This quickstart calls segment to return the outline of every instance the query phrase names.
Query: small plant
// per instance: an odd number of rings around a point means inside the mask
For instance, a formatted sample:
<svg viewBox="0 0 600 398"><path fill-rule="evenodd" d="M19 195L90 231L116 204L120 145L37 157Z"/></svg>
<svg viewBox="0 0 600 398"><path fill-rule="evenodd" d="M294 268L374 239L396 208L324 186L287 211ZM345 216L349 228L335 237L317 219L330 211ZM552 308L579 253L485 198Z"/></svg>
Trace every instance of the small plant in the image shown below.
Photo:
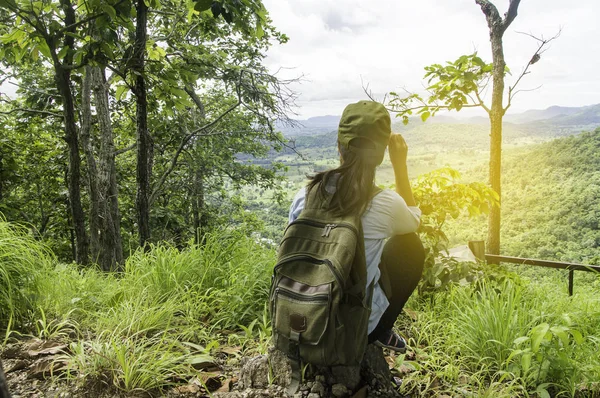
<svg viewBox="0 0 600 398"><path fill-rule="evenodd" d="M426 250L426 258L422 281L418 289L420 293L434 290L445 289L451 284L463 281L469 282L481 276L478 266L471 263L461 263L441 256L442 252L447 250L448 239L443 230L446 221L450 218L455 219L466 212L470 218L489 213L490 207L498 205L498 195L489 187L485 184L476 182L466 184L458 182L461 173L448 167L433 171L418 178L413 190L415 199L422 212L421 224L419 230L422 239Z"/></svg>
<svg viewBox="0 0 600 398"><path fill-rule="evenodd" d="M38 310L40 314L40 318L35 322L36 336L41 339L45 339L45 340L62 338L77 337L81 335L80 329L78 323L73 319L71 319L71 314L73 310L70 311L61 318L63 319L48 319L43 309L41 306Z"/></svg>
<svg viewBox="0 0 600 398"><path fill-rule="evenodd" d="M560 380L564 375L581 365L573 359L572 352L575 345L581 345L584 341L582 334L576 329L568 325L551 325L545 322L535 326L525 335L514 340L514 348L507 359L509 371L523 378L529 386L535 387L535 392L544 398L549 397L548 387L552 385L552 380Z"/></svg>
<svg viewBox="0 0 600 398"><path fill-rule="evenodd" d="M514 340L528 330L533 316L522 310L522 287L508 280L498 286L491 283L481 282L476 289L465 289L455 292L452 302L456 311L457 334L456 338L461 344L462 355L469 355L473 360L480 361L485 360L492 374L497 371L503 370L505 363L511 352Z"/></svg>

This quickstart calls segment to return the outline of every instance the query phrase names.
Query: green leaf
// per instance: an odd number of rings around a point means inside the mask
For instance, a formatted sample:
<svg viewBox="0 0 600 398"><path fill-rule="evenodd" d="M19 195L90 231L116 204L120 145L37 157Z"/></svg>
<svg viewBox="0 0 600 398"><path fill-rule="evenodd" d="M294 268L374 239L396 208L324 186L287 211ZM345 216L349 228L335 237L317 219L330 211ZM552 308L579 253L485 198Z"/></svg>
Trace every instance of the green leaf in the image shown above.
<svg viewBox="0 0 600 398"><path fill-rule="evenodd" d="M540 398L551 398L550 394L549 393L546 388L549 384L550 383L544 383L537 386L536 391L539 394Z"/></svg>
<svg viewBox="0 0 600 398"><path fill-rule="evenodd" d="M76 64L81 64L83 60L84 55L85 55L84 51L80 49L81 50L76 51L76 52L73 57L75 65Z"/></svg>
<svg viewBox="0 0 600 398"><path fill-rule="evenodd" d="M258 23L256 29L256 36L260 41L264 35L264 29L261 23Z"/></svg>
<svg viewBox="0 0 600 398"><path fill-rule="evenodd" d="M38 48L39 50L45 57L50 58L51 58L51 53L50 49L45 41L43 41L38 44Z"/></svg>
<svg viewBox="0 0 600 398"><path fill-rule="evenodd" d="M102 3L101 7L102 11L109 15L112 20L116 19L117 13L116 15L116 10L111 6L105 3Z"/></svg>
<svg viewBox="0 0 600 398"><path fill-rule="evenodd" d="M530 352L526 352L521 358L521 367L524 373L527 373L530 368L531 364L532 357L532 353Z"/></svg>
<svg viewBox="0 0 600 398"><path fill-rule="evenodd" d="M431 113L429 111L425 111L421 113L421 119L424 123L431 115Z"/></svg>
<svg viewBox="0 0 600 398"><path fill-rule="evenodd" d="M524 342L529 340L530 338L527 336L522 336L514 340L513 344L516 346L518 346L522 344Z"/></svg>
<svg viewBox="0 0 600 398"><path fill-rule="evenodd" d="M562 341L564 347L567 347L569 343L569 338L567 332L568 328L567 328L563 326L555 326L550 328L550 331Z"/></svg>
<svg viewBox="0 0 600 398"><path fill-rule="evenodd" d="M573 337L574 340L578 345L583 343L584 340L582 334L577 330L571 329L570 332Z"/></svg>
<svg viewBox="0 0 600 398"><path fill-rule="evenodd" d="M550 326L546 322L536 326L531 330L531 342L532 350L535 354L539 351L539 347L546 334L549 330Z"/></svg>
<svg viewBox="0 0 600 398"><path fill-rule="evenodd" d="M127 90L127 86L123 85L119 85L116 89L116 99L119 101L123 98L124 94L126 91Z"/></svg>
<svg viewBox="0 0 600 398"><path fill-rule="evenodd" d="M57 56L59 59L63 59L67 54L69 50L69 46L64 46L59 52L57 55Z"/></svg>
<svg viewBox="0 0 600 398"><path fill-rule="evenodd" d="M194 8L195 10L200 12L205 11L211 8L212 4L213 4L213 0L198 0L195 5Z"/></svg>

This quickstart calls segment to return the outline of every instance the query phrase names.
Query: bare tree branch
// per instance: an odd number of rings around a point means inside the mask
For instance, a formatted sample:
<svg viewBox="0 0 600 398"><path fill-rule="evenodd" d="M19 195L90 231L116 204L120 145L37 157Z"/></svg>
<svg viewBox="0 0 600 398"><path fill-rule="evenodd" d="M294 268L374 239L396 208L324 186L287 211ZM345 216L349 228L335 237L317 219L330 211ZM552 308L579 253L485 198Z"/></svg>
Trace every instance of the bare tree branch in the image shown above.
<svg viewBox="0 0 600 398"><path fill-rule="evenodd" d="M196 105L197 106L200 113L200 117L204 120L206 116L205 109L204 105L201 100L191 86L192 85L186 85L184 88L185 92L189 95L192 100Z"/></svg>
<svg viewBox="0 0 600 398"><path fill-rule="evenodd" d="M181 141L177 150L171 160L169 167L165 171L158 182L149 199L149 206L151 206L166 181L168 177L175 168L177 164L179 157L187 144L190 140L201 132L206 130L220 122L223 118L241 105L242 101L240 88L243 75L243 70L240 74L239 81L240 85L236 89L238 98L235 104L234 104L212 121L186 134Z"/></svg>
<svg viewBox="0 0 600 398"><path fill-rule="evenodd" d="M481 106L488 114L488 116L491 112L491 109L486 105L480 95L479 89L476 89L475 92L477 99L479 102L479 106Z"/></svg>
<svg viewBox="0 0 600 398"><path fill-rule="evenodd" d="M115 156L117 156L132 150L136 148L136 143L133 144L129 146L115 151Z"/></svg>
<svg viewBox="0 0 600 398"><path fill-rule="evenodd" d="M530 33L520 32L516 33L522 34L528 36L532 38L538 42L538 47L532 57L528 64L524 67L522 72L519 76L516 81L513 85L509 87L508 96L508 102L506 107L504 108L503 113L505 114L512 104L512 100L517 93L525 91L532 91L536 89L524 90L519 90L515 91L515 89L518 85L524 76L530 73L529 68L539 60L542 53L546 51L549 43L561 36L562 31L561 27L558 32L552 37L548 39L544 39L543 36L539 38Z"/></svg>

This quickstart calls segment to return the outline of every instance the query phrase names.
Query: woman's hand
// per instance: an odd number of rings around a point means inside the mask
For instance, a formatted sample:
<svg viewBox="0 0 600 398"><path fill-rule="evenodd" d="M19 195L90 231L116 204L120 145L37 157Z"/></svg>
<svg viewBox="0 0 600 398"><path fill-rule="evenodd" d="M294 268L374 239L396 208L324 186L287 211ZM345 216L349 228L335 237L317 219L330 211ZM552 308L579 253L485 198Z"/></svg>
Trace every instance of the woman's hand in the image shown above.
<svg viewBox="0 0 600 398"><path fill-rule="evenodd" d="M396 187L396 191L405 201L408 206L416 206L409 180L408 176L407 163L406 165L407 157L408 147L404 139L401 134L392 134L388 143L390 158L393 168L395 176Z"/></svg>
<svg viewBox="0 0 600 398"><path fill-rule="evenodd" d="M406 167L406 163L407 157L408 147L404 139L401 134L397 133L392 133L390 137L388 145L389 149L389 153L391 162L394 168L401 167Z"/></svg>

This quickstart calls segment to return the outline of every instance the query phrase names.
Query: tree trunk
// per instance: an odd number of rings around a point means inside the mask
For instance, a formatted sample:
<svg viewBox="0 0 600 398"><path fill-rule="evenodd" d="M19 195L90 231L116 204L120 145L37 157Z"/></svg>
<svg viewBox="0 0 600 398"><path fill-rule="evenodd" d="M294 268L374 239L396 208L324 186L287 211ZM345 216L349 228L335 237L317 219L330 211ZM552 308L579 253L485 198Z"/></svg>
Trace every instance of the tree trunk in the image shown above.
<svg viewBox="0 0 600 398"><path fill-rule="evenodd" d="M62 97L65 128L65 137L69 150L68 188L70 208L72 217L76 243L76 250L75 261L80 264L87 264L89 260L89 245L85 227L85 217L81 202L80 181L80 159L78 139L73 97L70 84L70 72L64 69L59 65L55 65L57 85Z"/></svg>
<svg viewBox="0 0 600 398"><path fill-rule="evenodd" d="M492 254L499 254L500 250L501 197L501 173L502 121L504 112L503 105L504 83L504 77L506 65L504 58L502 40L503 31L496 32L492 31L491 36L493 64L493 79L492 102L490 117L491 130L490 135L490 151L489 174L489 182L492 188L499 196L500 205L492 207L489 219L487 244L488 252Z"/></svg>
<svg viewBox="0 0 600 398"><path fill-rule="evenodd" d="M94 102L97 114L100 135L99 156L98 179L100 226L100 254L98 263L104 271L110 271L117 270L123 259L122 252L122 243L120 231L120 213L118 207L118 188L116 182L115 149L108 97L108 88L103 69L95 66L92 70L92 78L94 97Z"/></svg>
<svg viewBox="0 0 600 398"><path fill-rule="evenodd" d="M138 224L139 240L140 246L145 247L151 236L149 221L150 213L149 201L150 191L151 161L151 144L147 124L147 97L144 72L144 63L145 49L147 38L147 7L144 0L138 0L137 4L136 25L136 35L133 52L132 68L136 76L135 85L133 92L136 97L137 152L137 190L136 203Z"/></svg>
<svg viewBox="0 0 600 398"><path fill-rule="evenodd" d="M503 117L505 112L503 104L504 82L506 65L503 50L503 34L517 16L520 0L510 0L509 9L502 19L496 7L488 0L475 0L486 17L490 34L490 39L492 51L493 69L493 80L492 103L489 115L491 127L490 138L489 182L493 190L499 195L499 206L491 209L488 226L487 249L490 254L500 254L501 194L501 157Z"/></svg>
<svg viewBox="0 0 600 398"><path fill-rule="evenodd" d="M92 67L86 66L82 89L82 116L80 136L86 158L88 170L88 187L90 199L89 225L90 227L90 243L91 261L97 263L100 255L100 246L99 235L100 227L99 212L100 200L98 190L98 173L93 144L91 138L92 113L91 108L91 101Z"/></svg>
<svg viewBox="0 0 600 398"><path fill-rule="evenodd" d="M75 261L80 264L87 264L89 260L89 244L85 226L85 217L81 202L80 181L80 158L78 136L75 114L74 101L71 84L70 70L63 66L56 53L56 46L53 37L46 37L45 39L52 53L56 84L61 95L62 101L65 130L65 137L69 150L68 188L69 196L69 203L75 237ZM65 14L64 22L66 26L70 26L67 33L74 33L76 16L70 0L61 0L60 3ZM74 49L74 37L65 34L64 39L64 45ZM68 52L64 60L64 65L69 67L72 63L72 55Z"/></svg>

